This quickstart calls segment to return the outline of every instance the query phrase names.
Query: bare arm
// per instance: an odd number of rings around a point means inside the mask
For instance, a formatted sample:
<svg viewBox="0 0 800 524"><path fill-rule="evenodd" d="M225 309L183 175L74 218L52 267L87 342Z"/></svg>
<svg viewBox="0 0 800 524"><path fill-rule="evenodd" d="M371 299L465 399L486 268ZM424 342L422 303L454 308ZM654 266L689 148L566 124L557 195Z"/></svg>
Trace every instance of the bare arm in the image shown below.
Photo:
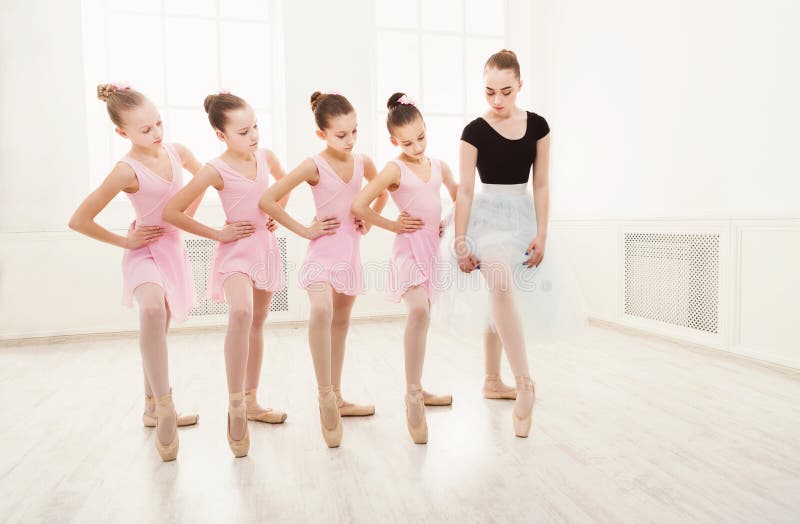
<svg viewBox="0 0 800 524"><path fill-rule="evenodd" d="M536 146L537 154L533 169L533 198L536 216L537 228L537 236L529 245L526 254L531 256L525 263L529 267L538 266L544 257L548 226L549 208L549 164L550 134L538 140Z"/></svg>
<svg viewBox="0 0 800 524"><path fill-rule="evenodd" d="M199 222L187 213L188 208L206 191L208 187L213 186L219 190L223 188L223 182L217 170L209 165L204 165L185 187L178 191L166 205L162 216L163 220L183 230L196 235L222 242L228 242L249 236L255 231L254 226L248 222L239 222L228 224L220 231Z"/></svg>
<svg viewBox="0 0 800 524"><path fill-rule="evenodd" d="M466 234L474 193L475 173L478 151L474 146L462 140L460 144L459 155L459 167L460 177L458 185L455 207L455 247L459 262L459 266L462 271L469 272L476 268L479 262L472 252L472 248L467 241Z"/></svg>
<svg viewBox="0 0 800 524"><path fill-rule="evenodd" d="M286 176L285 171L276 155L271 150L267 150L267 158L271 172L276 181L280 180ZM289 200L290 192L287 192L278 202L281 208L285 209Z"/></svg>
<svg viewBox="0 0 800 524"><path fill-rule="evenodd" d="M378 176L376 167L370 158L364 155L365 164L364 169L364 178L369 182L373 181ZM375 198L371 209L376 213L380 214L384 208L389 198L388 193L384 187L384 191ZM399 169L398 171L398 180L399 178Z"/></svg>
<svg viewBox="0 0 800 524"><path fill-rule="evenodd" d="M354 215L368 223L396 233L404 233L400 222L387 219L380 214L384 206L382 204L380 210L376 210L381 196L388 195L387 190L393 186L399 186L400 178L400 171L397 165L391 162L380 172L374 176L369 182L358 194L354 200L351 211ZM376 206L369 207L374 201Z"/></svg>
<svg viewBox="0 0 800 524"><path fill-rule="evenodd" d="M289 193L301 183L306 182L314 185L319 182L319 176L316 165L312 159L306 159L286 176L281 178L268 188L259 201L259 207L276 221L296 234L304 238L313 239L326 234L334 234L339 225L339 221L334 217L317 217L311 227L305 226L290 216L280 204L281 200L288 198Z"/></svg>
<svg viewBox="0 0 800 524"><path fill-rule="evenodd" d="M116 234L96 223L95 218L108 204L116 195L123 191L135 192L139 189L138 181L132 168L128 165L120 162L112 170L99 187L88 196L79 206L72 216L68 224L71 229L95 239L106 243L127 249L134 249L154 241L162 235L164 230L163 226L142 226L130 231L127 237Z"/></svg>
<svg viewBox="0 0 800 524"><path fill-rule="evenodd" d="M449 167L445 162L441 162L442 178L442 183L446 188L450 196L452 201L455 202L457 198L458 184L455 180L451 171Z"/></svg>
<svg viewBox="0 0 800 524"><path fill-rule="evenodd" d="M191 151L183 145L175 143L174 146L181 158L182 166L194 176L199 172L202 167L202 165ZM187 209L185 213L193 218L204 196L205 190L200 196L193 201Z"/></svg>

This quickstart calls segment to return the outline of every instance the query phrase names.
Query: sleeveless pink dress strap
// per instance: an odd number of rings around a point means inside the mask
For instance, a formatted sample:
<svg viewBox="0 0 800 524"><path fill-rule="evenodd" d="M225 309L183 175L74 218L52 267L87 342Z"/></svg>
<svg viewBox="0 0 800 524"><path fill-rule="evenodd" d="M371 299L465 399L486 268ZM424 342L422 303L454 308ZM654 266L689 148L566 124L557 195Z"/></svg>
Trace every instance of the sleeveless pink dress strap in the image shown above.
<svg viewBox="0 0 800 524"><path fill-rule="evenodd" d="M120 159L134 170L140 189L135 193L126 193L136 212L135 226L145 226L160 225L165 227L165 233L157 241L133 250L125 250L123 258L123 304L129 307L133 306L135 289L144 283L153 283L162 287L173 321L180 322L186 320L189 312L196 304L195 284L188 256L180 230L169 224L164 223L161 217L165 204L183 185L183 168L179 155L172 144L163 144L170 159L172 179L168 181L158 175L142 163L128 156Z"/></svg>
<svg viewBox="0 0 800 524"><path fill-rule="evenodd" d="M425 286L430 301L434 302L438 295L437 272L439 245L439 227L442 209L440 191L442 182L441 165L437 159L430 159L430 177L427 182L423 181L403 162L399 160L392 161L400 168L400 183L398 189L389 193L399 209L422 219L424 227L411 233L403 233L396 235L392 251L387 284L387 299L398 303L409 289L416 286Z"/></svg>
<svg viewBox="0 0 800 524"><path fill-rule="evenodd" d="M255 179L250 179L236 171L220 158L211 159L208 163L218 171L223 181L223 189L218 192L224 209L227 223L246 221L253 224L255 231L251 236L225 243L217 242L208 279L206 295L216 302L224 302L224 281L233 274L240 273L248 276L254 288L274 292L283 289L285 285L285 278L278 241L275 235L267 229L268 215L259 208L259 200L268 187L270 173L266 150L260 149L255 152L257 170Z"/></svg>
<svg viewBox="0 0 800 524"><path fill-rule="evenodd" d="M327 282L339 293L350 295L365 294L365 288L360 253L360 245L361 235L355 225L355 218L350 211L352 204L362 185L364 166L364 158L360 155L354 155L354 170L349 180L345 182L322 156L316 154L313 158L319 173L319 182L311 188L316 210L316 217L321 218L333 215L339 219L340 225L335 234L322 236L310 241L305 258L300 270L299 283L302 288L307 289L316 282Z"/></svg>

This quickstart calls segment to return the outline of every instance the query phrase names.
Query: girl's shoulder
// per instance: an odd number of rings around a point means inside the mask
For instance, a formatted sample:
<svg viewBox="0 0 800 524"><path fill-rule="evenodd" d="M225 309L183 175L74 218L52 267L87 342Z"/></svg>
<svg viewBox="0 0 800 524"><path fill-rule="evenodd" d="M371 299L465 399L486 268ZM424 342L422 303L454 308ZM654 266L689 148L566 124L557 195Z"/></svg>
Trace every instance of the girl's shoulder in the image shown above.
<svg viewBox="0 0 800 524"><path fill-rule="evenodd" d="M546 119L542 116L534 112L526 111L527 115L528 134L535 140L538 140L548 135L550 131L549 125Z"/></svg>

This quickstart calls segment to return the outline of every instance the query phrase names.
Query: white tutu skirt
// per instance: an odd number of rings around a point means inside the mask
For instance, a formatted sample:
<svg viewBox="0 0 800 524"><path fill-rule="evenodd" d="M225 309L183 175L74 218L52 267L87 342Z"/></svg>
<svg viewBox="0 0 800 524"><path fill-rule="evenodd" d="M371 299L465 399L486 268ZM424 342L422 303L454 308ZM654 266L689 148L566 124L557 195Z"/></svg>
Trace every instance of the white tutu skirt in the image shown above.
<svg viewBox="0 0 800 524"><path fill-rule="evenodd" d="M549 230L542 263L536 268L529 268L522 263L531 257L525 254L537 231L532 195L526 189L526 184L512 185L485 185L474 196L467 231L467 244L480 263L479 268L467 274L459 270L454 245L453 210L445 220L445 230L440 247L440 269L437 280L441 295L438 301L432 308L432 326L461 338L480 341L486 329L494 329L491 317L487 279L490 271L502 271L522 321L525 333L526 346L530 346L583 335L586 327L586 319L582 296L576 280L559 248L557 236Z"/></svg>

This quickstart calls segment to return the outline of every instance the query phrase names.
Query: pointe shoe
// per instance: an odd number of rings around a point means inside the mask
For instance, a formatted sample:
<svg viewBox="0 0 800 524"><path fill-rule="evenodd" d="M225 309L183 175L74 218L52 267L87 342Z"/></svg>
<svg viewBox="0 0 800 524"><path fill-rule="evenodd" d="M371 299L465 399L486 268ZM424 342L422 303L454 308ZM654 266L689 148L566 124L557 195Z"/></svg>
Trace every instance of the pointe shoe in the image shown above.
<svg viewBox="0 0 800 524"><path fill-rule="evenodd" d="M532 417L533 406L535 402L535 389L534 384L529 377L523 377L516 377L516 379L518 392L526 391L530 391L533 395L531 406L526 416L522 417L517 415L516 402L513 410L512 411L512 418L515 434L517 437L526 438L530 432Z"/></svg>
<svg viewBox="0 0 800 524"><path fill-rule="evenodd" d="M495 375L487 374L485 380L483 388L483 396L487 399L506 399L515 400L517 395L516 389L503 383L499 375Z"/></svg>
<svg viewBox="0 0 800 524"><path fill-rule="evenodd" d="M448 394L444 395L437 395L423 390L422 394L425 406L447 406L452 405L453 400L452 395Z"/></svg>
<svg viewBox="0 0 800 524"><path fill-rule="evenodd" d="M361 416L369 416L374 415L375 411L374 405L358 405L344 400L339 387L334 387L333 392L335 393L340 413L340 416L346 417Z"/></svg>
<svg viewBox="0 0 800 524"><path fill-rule="evenodd" d="M323 405L328 409L333 410L337 405L337 397L330 388L320 388L319 401L320 423L321 428L324 439L329 448L335 448L340 446L343 434L343 429L341 420L341 416L337 408L337 418L335 427L330 429L326 427L322 417Z"/></svg>
<svg viewBox="0 0 800 524"><path fill-rule="evenodd" d="M408 392L405 397L407 421L407 429L412 439L415 444L426 444L428 439L428 429L425 411L425 405L422 392L419 390L412 394ZM422 414L422 421L416 426L412 426L409 414L409 405L416 403L421 404Z"/></svg>
<svg viewBox="0 0 800 524"><path fill-rule="evenodd" d="M269 408L261 408L258 404L256 396L256 389L245 390L245 403L247 406L247 420L262 422L273 424L281 424L286 420L287 414L283 412Z"/></svg>
<svg viewBox="0 0 800 524"><path fill-rule="evenodd" d="M159 439L157 432L155 436L155 446L163 462L167 462L176 460L179 449L179 438L177 428L177 424L175 424L173 440L167 444L162 444ZM175 420L177 420L177 416L172 399L171 391L169 394L159 397L155 399L155 409L157 421L166 419L169 415L173 415Z"/></svg>
<svg viewBox="0 0 800 524"><path fill-rule="evenodd" d="M146 409L142 417L144 427L156 427L157 421L155 414L149 414L148 412L154 412L155 404L155 399L151 396L145 395ZM199 415L191 413L189 414L181 414L179 413L177 417L177 425L180 427L195 425L199 422ZM170 389L170 394L172 393L172 389Z"/></svg>
<svg viewBox="0 0 800 524"><path fill-rule="evenodd" d="M227 429L227 437L230 448L236 458L244 457L248 454L250 445L249 430L247 426L247 421L245 400L244 393L229 394L229 400L232 401L242 400L241 404L235 407L229 404L228 408ZM232 439L230 432L230 423L232 418L244 419L245 423L245 433L242 439L238 440Z"/></svg>

